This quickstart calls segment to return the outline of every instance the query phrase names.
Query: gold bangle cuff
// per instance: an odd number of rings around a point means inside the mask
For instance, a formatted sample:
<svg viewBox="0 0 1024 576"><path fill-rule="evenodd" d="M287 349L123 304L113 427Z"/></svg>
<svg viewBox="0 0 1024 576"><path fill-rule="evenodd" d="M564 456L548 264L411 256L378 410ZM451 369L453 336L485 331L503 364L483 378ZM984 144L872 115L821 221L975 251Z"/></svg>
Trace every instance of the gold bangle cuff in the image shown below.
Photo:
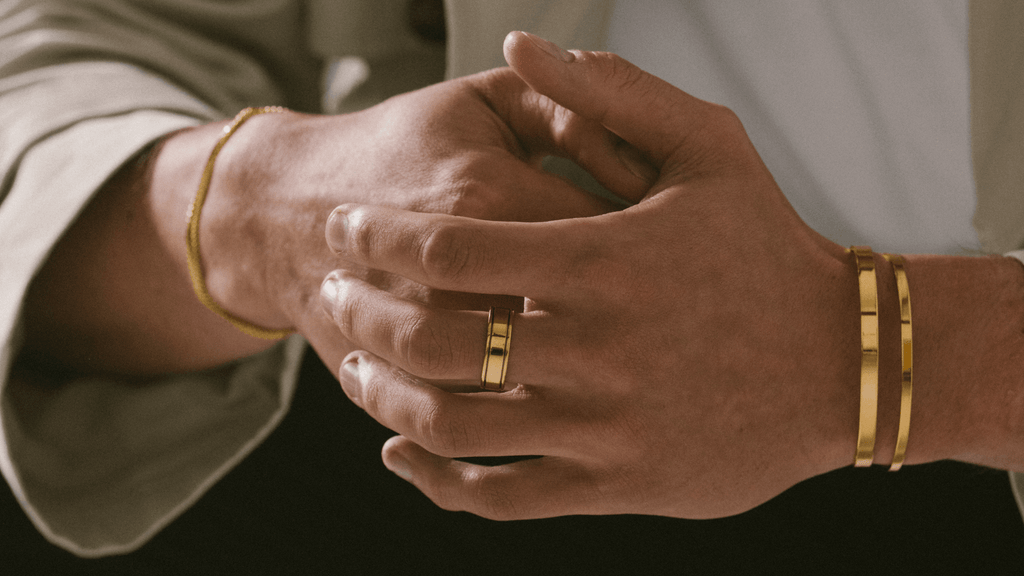
<svg viewBox="0 0 1024 576"><path fill-rule="evenodd" d="M209 309L229 322L242 332L253 337L276 340L286 337L294 331L290 329L284 330L267 329L248 322L230 313L215 302L209 293L205 281L200 253L199 230L200 217L212 178L215 162L222 148L239 127L250 118L258 114L284 112L284 108L276 106L271 107L247 108L238 113L231 123L224 128L224 133L211 152L202 174L201 180L194 200L187 212L188 225L186 237L186 249L187 263L194 291L200 301Z"/></svg>
<svg viewBox="0 0 1024 576"><path fill-rule="evenodd" d="M850 249L855 255L857 265L860 301L861 343L862 356L861 365L859 425L855 463L855 467L868 467L873 463L877 420L879 355L878 306L876 274L871 247L855 246Z"/></svg>
<svg viewBox="0 0 1024 576"><path fill-rule="evenodd" d="M905 269L905 261L901 255L888 255L884 257L891 263L895 277L900 305L901 333L901 357L902 361L901 382L901 398L898 436L890 471L899 471L905 459L909 435L913 384L912 380L913 362L912 327L909 283Z"/></svg>

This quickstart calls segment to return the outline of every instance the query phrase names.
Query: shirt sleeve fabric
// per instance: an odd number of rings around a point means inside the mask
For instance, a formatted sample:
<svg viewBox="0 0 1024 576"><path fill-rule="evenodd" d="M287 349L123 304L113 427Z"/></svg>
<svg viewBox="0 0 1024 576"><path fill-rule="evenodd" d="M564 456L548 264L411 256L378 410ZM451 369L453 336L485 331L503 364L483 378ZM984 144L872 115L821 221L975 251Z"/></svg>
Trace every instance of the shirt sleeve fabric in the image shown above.
<svg viewBox="0 0 1024 576"><path fill-rule="evenodd" d="M147 145L173 131L226 117L249 105L283 104L308 110L308 94L316 95L316 61L304 54L301 3L291 0L252 0L226 3L197 0L75 1L10 0L0 4L0 470L32 522L52 542L82 557L130 552L178 515L270 433L287 410L305 343L297 336L255 357L199 374L147 379L68 377L40 373L18 364L20 310L28 285L66 229L109 177Z"/></svg>

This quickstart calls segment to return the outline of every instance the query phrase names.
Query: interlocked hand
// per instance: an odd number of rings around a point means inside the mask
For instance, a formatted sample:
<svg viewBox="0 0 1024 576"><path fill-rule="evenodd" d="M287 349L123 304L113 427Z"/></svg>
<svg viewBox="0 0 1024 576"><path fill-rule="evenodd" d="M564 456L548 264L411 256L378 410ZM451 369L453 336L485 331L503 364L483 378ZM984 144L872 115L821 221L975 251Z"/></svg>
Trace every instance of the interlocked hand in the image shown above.
<svg viewBox="0 0 1024 576"><path fill-rule="evenodd" d="M690 96L612 54L585 52L568 53L518 32L506 39L506 59L528 84L560 105L558 116L598 122L638 149L661 174L638 204L621 212L540 223L494 222L357 205L341 206L327 227L331 247L348 262L397 274L438 289L525 297L524 311L515 316L505 393L452 393L420 379L472 382L480 378L487 312L447 310L400 298L340 271L324 283L324 304L346 337L367 351L350 354L339 372L347 394L377 420L402 434L384 446L384 464L411 481L440 506L503 519L575 514L641 513L700 518L734 514L756 506L804 479L850 463L857 425L858 315L854 267L846 251L806 227L789 205L732 112ZM456 457L534 455L542 457L494 467L465 463Z"/></svg>

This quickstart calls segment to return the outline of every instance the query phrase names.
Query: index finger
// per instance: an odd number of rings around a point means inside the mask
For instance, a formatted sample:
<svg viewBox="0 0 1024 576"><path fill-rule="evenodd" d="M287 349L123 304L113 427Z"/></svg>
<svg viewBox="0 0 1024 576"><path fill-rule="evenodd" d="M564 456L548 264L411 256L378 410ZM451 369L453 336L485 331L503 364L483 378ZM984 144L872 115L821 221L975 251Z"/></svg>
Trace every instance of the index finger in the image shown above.
<svg viewBox="0 0 1024 576"><path fill-rule="evenodd" d="M598 122L576 114L572 114L546 97L534 91L517 75L508 68L491 70L469 77L465 80L474 86L477 92L514 133L516 139L532 153L542 152L572 159L609 190L621 197L635 202L642 198L657 176L657 171L642 161L623 155L621 140Z"/></svg>
<svg viewBox="0 0 1024 576"><path fill-rule="evenodd" d="M504 48L506 60L521 78L535 90L581 116L597 121L649 156L658 167L682 150L691 154L698 151L693 146L701 144L689 136L701 133L711 118L716 117L726 109L690 95L614 54L602 52L567 52L539 37L523 32L512 32L506 37Z"/></svg>
<svg viewBox="0 0 1024 576"><path fill-rule="evenodd" d="M464 292L521 296L536 299L561 299L581 288L578 275L592 263L602 260L602 244L592 240L601 236L592 231L605 216L535 223L486 221L463 217L409 212L386 207L346 204L334 209L327 223L327 241L333 251L346 260L368 267L394 273L434 288Z"/></svg>

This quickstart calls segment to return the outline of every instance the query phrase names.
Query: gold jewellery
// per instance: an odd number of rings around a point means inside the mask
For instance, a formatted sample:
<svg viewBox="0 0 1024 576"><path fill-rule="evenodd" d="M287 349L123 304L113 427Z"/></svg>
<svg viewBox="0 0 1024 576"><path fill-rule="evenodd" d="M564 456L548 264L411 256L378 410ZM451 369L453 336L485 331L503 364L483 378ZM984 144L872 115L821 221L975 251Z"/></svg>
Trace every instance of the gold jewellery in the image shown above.
<svg viewBox="0 0 1024 576"><path fill-rule="evenodd" d="M901 404L897 442L889 471L897 471L903 466L909 435L912 392L913 351L911 311L909 285L902 256L885 254L886 259L891 263L895 276L900 306L901 330L901 359L902 363L901 378Z"/></svg>
<svg viewBox="0 0 1024 576"><path fill-rule="evenodd" d="M875 268L871 248L864 246L853 246L852 249L857 261L860 300L861 346L860 412L859 419L858 439L855 460L855 467L869 467L873 461L876 432L878 393L878 368L879 352L877 288Z"/></svg>
<svg viewBox="0 0 1024 576"><path fill-rule="evenodd" d="M229 322L242 332L251 336L264 339L281 339L291 334L293 330L276 330L260 327L235 316L216 303L209 293L205 281L200 253L199 230L201 211L205 201L213 174L216 159L224 145L240 126L250 118L259 114L285 112L285 108L274 106L269 107L247 108L238 113L231 123L224 128L224 133L211 152L202 174L201 180L194 201L190 206L187 213L188 225L186 239L186 250L187 262L193 288L199 300L209 309Z"/></svg>
<svg viewBox="0 0 1024 576"><path fill-rule="evenodd" d="M872 250L865 246L851 247L857 262L860 303L862 360L861 365L860 408L858 438L855 460L855 467L868 467L873 463L877 421L879 364L879 331L877 281ZM903 256L884 254L892 267L896 282L901 322L901 398L898 436L890 471L898 471L904 463L909 436L912 394L913 350L909 284Z"/></svg>
<svg viewBox="0 0 1024 576"><path fill-rule="evenodd" d="M481 376L481 387L486 390L500 392L504 390L506 377L511 336L513 311L509 309L492 307L489 311L485 354Z"/></svg>

